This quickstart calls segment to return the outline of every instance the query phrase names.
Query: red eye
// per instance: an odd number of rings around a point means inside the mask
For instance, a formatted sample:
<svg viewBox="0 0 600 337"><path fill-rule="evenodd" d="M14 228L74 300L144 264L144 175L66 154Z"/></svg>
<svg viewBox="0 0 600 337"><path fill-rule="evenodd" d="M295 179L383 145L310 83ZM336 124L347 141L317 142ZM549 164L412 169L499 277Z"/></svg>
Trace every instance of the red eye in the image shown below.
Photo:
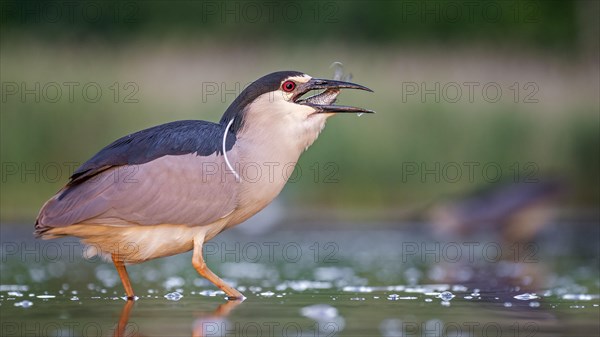
<svg viewBox="0 0 600 337"><path fill-rule="evenodd" d="M283 91L288 92L290 92L294 90L296 86L296 83L290 80L283 82L282 87Z"/></svg>

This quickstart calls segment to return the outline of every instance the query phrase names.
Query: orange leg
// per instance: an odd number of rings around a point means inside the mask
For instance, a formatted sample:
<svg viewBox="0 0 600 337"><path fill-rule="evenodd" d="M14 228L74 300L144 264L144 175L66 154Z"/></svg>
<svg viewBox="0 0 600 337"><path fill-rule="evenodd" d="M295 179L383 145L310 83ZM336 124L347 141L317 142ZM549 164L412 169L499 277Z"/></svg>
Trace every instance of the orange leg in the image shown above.
<svg viewBox="0 0 600 337"><path fill-rule="evenodd" d="M114 263L120 277L126 293L128 301L129 300L133 300L135 296L130 282L128 274L123 261L117 259L117 258L114 253L113 255L112 253L112 257L113 263Z"/></svg>
<svg viewBox="0 0 600 337"><path fill-rule="evenodd" d="M117 326L113 335L115 337L121 337L126 336L126 330L131 310L133 307L134 301L132 301L128 300L124 306L121 313Z"/></svg>
<svg viewBox="0 0 600 337"><path fill-rule="evenodd" d="M215 274L207 267L202 255L202 247L204 239L204 235L200 235L194 238L194 247L192 259L192 264L198 273L218 287L222 290L227 294L229 300L241 300L245 299L244 295L226 283L220 278Z"/></svg>

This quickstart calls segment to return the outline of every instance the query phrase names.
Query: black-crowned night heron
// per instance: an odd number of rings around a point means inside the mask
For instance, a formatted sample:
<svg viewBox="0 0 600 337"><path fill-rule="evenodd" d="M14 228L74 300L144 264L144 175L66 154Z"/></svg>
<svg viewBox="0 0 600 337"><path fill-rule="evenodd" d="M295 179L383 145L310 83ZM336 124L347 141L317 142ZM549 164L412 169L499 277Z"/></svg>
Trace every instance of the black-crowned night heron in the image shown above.
<svg viewBox="0 0 600 337"><path fill-rule="evenodd" d="M251 84L234 100L218 123L196 120L176 121L140 131L121 138L104 148L75 171L66 186L43 205L35 225L35 235L46 239L67 236L78 237L104 257L112 259L120 276L128 298L133 299L134 295L125 266L193 250L192 264L198 272L225 292L229 299L244 299L243 295L208 269L202 256L202 244L224 230L244 221L268 205L281 191L301 153L315 141L330 116L341 112L368 113L373 111L360 108L333 104L341 88L371 90L363 86L347 82L313 78L301 72L281 71L264 76ZM324 91L307 98L301 97L309 91L320 89Z"/></svg>

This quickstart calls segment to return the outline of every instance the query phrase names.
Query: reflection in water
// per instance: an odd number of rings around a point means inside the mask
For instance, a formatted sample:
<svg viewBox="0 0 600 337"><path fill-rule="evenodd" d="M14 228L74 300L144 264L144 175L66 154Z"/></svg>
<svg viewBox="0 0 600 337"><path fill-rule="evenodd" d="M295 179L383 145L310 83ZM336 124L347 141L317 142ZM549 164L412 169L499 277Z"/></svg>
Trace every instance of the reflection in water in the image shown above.
<svg viewBox="0 0 600 337"><path fill-rule="evenodd" d="M554 312L549 311L547 304L540 310L542 297L530 292L545 288L547 281L551 276L544 262L539 260L538 246L534 240L544 227L553 222L554 212L557 197L564 192L564 186L555 181L539 181L535 183L517 183L496 185L490 189L436 205L430 213L433 235L441 241L448 243L458 243L466 247L469 243L482 247L479 255L485 257L482 263L475 263L467 257L450 263L443 261L431 267L430 277L438 282L461 283L474 291L466 299L477 299L481 308L496 311L503 307L511 309L498 314L498 319L509 321L527 320L529 324L520 327L525 335L542 331L557 331L559 327L558 320Z"/></svg>
<svg viewBox="0 0 600 337"><path fill-rule="evenodd" d="M226 318L233 310L243 302L243 300L231 300L221 304L211 313L203 313L197 314L192 327L192 337L215 336L223 335L225 331L221 331L227 324ZM136 302L128 299L123 307L113 336L116 337L124 337L143 336L137 329L137 325L132 332L128 324L130 318L131 312Z"/></svg>
<svg viewBox="0 0 600 337"><path fill-rule="evenodd" d="M546 268L539 260L538 246L535 242L536 237L544 227L553 222L555 204L559 195L563 193L564 186L555 181L538 181L534 183L516 183L495 185L491 188L436 205L430 212L432 232L435 238L447 244L446 248L450 250L457 244L462 248L468 247L468 253L461 259L453 260L446 264L440 263L432 268L434 281L469 284L475 288L502 289L507 286L513 286L528 290L540 289L548 275ZM471 259L474 250L479 250L478 255L483 258L484 263L477 265Z"/></svg>
<svg viewBox="0 0 600 337"><path fill-rule="evenodd" d="M134 305L135 301L131 300L127 300L121 312L118 323L113 336L117 337L121 337L128 336L131 334L125 334L126 330L128 324L131 311Z"/></svg>

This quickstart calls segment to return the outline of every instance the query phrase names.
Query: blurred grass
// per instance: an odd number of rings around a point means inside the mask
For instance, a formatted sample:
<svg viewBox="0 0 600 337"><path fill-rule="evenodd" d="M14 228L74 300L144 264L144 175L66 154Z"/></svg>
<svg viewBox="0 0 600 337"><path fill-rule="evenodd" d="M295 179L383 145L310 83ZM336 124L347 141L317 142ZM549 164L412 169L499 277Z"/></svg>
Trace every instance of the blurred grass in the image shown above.
<svg viewBox="0 0 600 337"><path fill-rule="evenodd" d="M566 179L572 188L568 206L594 206L599 201L598 124L598 65L525 50L521 52L490 50L484 45L452 50L423 46L385 47L368 44L349 45L332 41L312 45L302 44L248 43L235 46L213 40L136 39L118 47L95 42L77 44L41 41L30 35L4 35L1 56L2 82L32 83L97 82L104 91L99 102L89 103L77 95L71 104L65 96L56 103L36 102L30 97L23 102L12 96L2 101L0 122L3 178L0 195L2 220L31 220L43 202L67 181L67 162L82 163L102 147L121 136L157 124L180 119L203 119L217 121L235 95L210 96L203 102L202 83L225 83L227 89L234 89L237 82L243 86L266 73L284 69L301 70L318 77L330 77L332 72L328 67L334 61L343 61L356 82L371 87L376 93L346 92L340 96L341 102L375 109L378 114L359 117L345 115L333 118L315 144L301 159L302 177L283 191L290 204L319 207L395 209L427 204L441 196L473 190L490 183L479 173L469 182L463 165L463 178L455 182L426 176L424 182L417 176L403 177L404 165L414 163L431 168L436 164L473 162L498 164L503 170L502 179L512 179L515 162L523 178L523 164L531 162L537 166L536 179L554 175ZM538 104L512 103L512 94L506 90L500 103L488 103L484 101L451 103L442 99L439 104L429 97L424 104L417 96L402 101L402 85L406 82L447 83L468 81L497 82L505 89L514 82L539 84ZM116 104L108 87L114 83L134 82L139 88L138 103L123 103L124 91ZM63 167L61 179L51 182L44 178L43 167L48 164ZM22 165L32 166L41 164L38 174L21 178ZM326 183L329 161L339 169L332 178L338 182ZM20 166L18 174L7 175L6 164ZM315 178L315 163L319 165Z"/></svg>
<svg viewBox="0 0 600 337"><path fill-rule="evenodd" d="M76 4L49 0L7 0L0 3L1 20L8 29L33 32L40 37L53 40L58 38L84 39L92 35L101 39L126 42L140 35L192 35L203 37L215 37L235 43L265 37L282 42L289 40L311 42L351 37L356 42L373 42L388 43L400 40L415 42L434 39L439 43L453 43L466 40L500 42L509 40L513 43L537 46L570 52L577 51L571 47L578 44L578 11L591 7L583 1L495 0L455 0L450 2L443 0L379 1L355 0L340 0L303 2L279 0L250 2L218 0L206 1L106 1L84 0Z"/></svg>

